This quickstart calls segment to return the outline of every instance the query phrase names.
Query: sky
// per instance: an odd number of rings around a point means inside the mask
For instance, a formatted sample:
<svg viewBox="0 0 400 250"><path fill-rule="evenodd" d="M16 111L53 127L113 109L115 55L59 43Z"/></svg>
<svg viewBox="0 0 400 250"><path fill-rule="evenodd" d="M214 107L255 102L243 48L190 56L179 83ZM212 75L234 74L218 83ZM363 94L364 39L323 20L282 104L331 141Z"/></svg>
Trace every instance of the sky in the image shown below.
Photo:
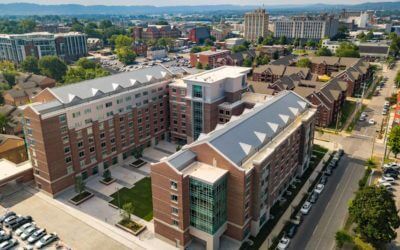
<svg viewBox="0 0 400 250"><path fill-rule="evenodd" d="M27 2L41 4L67 4L74 3L72 4L95 5L149 5L160 6L183 5L197 5L220 4L252 5L260 5L265 4L265 6L271 5L294 4L311 4L315 3L336 4L356 4L366 2L368 1L373 2L379 2L396 1L394 0L248 0L242 1L244 0L0 0L0 3L4 3Z"/></svg>

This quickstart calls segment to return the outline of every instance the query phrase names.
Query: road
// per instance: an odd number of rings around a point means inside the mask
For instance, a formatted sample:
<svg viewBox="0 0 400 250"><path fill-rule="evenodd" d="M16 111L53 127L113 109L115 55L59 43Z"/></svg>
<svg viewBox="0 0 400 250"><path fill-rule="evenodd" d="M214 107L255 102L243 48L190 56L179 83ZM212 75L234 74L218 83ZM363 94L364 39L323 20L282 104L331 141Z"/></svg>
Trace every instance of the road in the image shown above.
<svg viewBox="0 0 400 250"><path fill-rule="evenodd" d="M373 118L378 123L374 125L370 125L366 122L358 122L352 134L348 136L338 135L326 133L320 134L316 133L316 138L332 141L342 145L346 153L337 168L329 179L324 191L320 196L316 204L314 204L311 211L305 218L292 241L289 249L305 249L309 250L330 249L334 249L335 243L335 232L339 230L344 224L348 207L348 201L354 196L354 192L358 189L358 180L364 175L364 161L371 157L373 140L375 140L376 130L380 129L381 122L383 117L381 113L385 101L385 97L390 96L394 91L394 77L399 68L398 66L392 70L383 69L383 75L389 78L380 96L374 97L371 99L366 110L369 119ZM384 146L382 142L375 142L374 154L382 155L384 150Z"/></svg>

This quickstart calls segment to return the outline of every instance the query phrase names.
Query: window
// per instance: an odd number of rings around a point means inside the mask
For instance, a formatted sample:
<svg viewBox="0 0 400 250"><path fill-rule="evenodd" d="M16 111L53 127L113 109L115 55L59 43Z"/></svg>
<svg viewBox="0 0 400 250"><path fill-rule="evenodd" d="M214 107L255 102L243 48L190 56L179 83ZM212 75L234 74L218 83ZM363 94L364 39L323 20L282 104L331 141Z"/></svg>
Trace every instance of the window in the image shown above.
<svg viewBox="0 0 400 250"><path fill-rule="evenodd" d="M142 95L139 93L135 95L135 98L138 98Z"/></svg>
<svg viewBox="0 0 400 250"><path fill-rule="evenodd" d="M104 138L105 137L105 133L104 132L100 134L100 138Z"/></svg>
<svg viewBox="0 0 400 250"><path fill-rule="evenodd" d="M178 208L174 207L172 207L172 213L174 214L178 214L178 210L179 212Z"/></svg>
<svg viewBox="0 0 400 250"><path fill-rule="evenodd" d="M104 128L104 123L102 122L103 123L99 123L99 130L103 130Z"/></svg>
<svg viewBox="0 0 400 250"><path fill-rule="evenodd" d="M89 149L90 153L94 152L95 151L95 147L90 147Z"/></svg>
<svg viewBox="0 0 400 250"><path fill-rule="evenodd" d="M73 159L69 156L65 158L65 161L67 164L71 162L72 160Z"/></svg>
<svg viewBox="0 0 400 250"><path fill-rule="evenodd" d="M101 145L101 147L104 147L102 148L106 147L106 143L104 142L102 142Z"/></svg>
<svg viewBox="0 0 400 250"><path fill-rule="evenodd" d="M98 110L102 110L103 108L103 104L99 104L101 105L97 105L96 108Z"/></svg>
<svg viewBox="0 0 400 250"><path fill-rule="evenodd" d="M112 106L112 102L108 102L105 104L106 108L107 108Z"/></svg>
<svg viewBox="0 0 400 250"><path fill-rule="evenodd" d="M68 131L67 126L63 126L60 128L61 132L62 133L66 133ZM29 133L29 131L32 132L30 131L32 130L28 129L28 134L31 135L31 133Z"/></svg>
<svg viewBox="0 0 400 250"><path fill-rule="evenodd" d="M177 89L173 88L172 91L174 93L178 92L177 91Z"/></svg>
<svg viewBox="0 0 400 250"><path fill-rule="evenodd" d="M192 91L193 97L202 98L203 94L202 96L202 86L194 85L192 87Z"/></svg>
<svg viewBox="0 0 400 250"><path fill-rule="evenodd" d="M65 147L64 149L64 153L69 153L70 151L70 147Z"/></svg>
<svg viewBox="0 0 400 250"><path fill-rule="evenodd" d="M80 148L83 147L83 141L79 141L77 144L79 149Z"/></svg>
<svg viewBox="0 0 400 250"><path fill-rule="evenodd" d="M82 138L82 131L78 131L76 132L76 136L79 140L79 138Z"/></svg>
<svg viewBox="0 0 400 250"><path fill-rule="evenodd" d="M85 155L84 151L80 151L79 153L79 157L83 157Z"/></svg>
<svg viewBox="0 0 400 250"><path fill-rule="evenodd" d="M123 101L123 99L117 99L117 104L121 104Z"/></svg>
<svg viewBox="0 0 400 250"><path fill-rule="evenodd" d="M85 119L85 124L89 124L92 123L92 119Z"/></svg>
<svg viewBox="0 0 400 250"><path fill-rule="evenodd" d="M94 132L93 131L91 127L88 127L87 130L87 134L90 135Z"/></svg>
<svg viewBox="0 0 400 250"><path fill-rule="evenodd" d="M131 96L127 96L125 99L126 102L127 100L127 102L131 100Z"/></svg>
<svg viewBox="0 0 400 250"><path fill-rule="evenodd" d="M179 222L177 220L173 219L172 222L173 225L175 226L179 226Z"/></svg>
<svg viewBox="0 0 400 250"><path fill-rule="evenodd" d="M75 112L72 114L73 118L76 118L80 116L80 111L76 112Z"/></svg>
<svg viewBox="0 0 400 250"><path fill-rule="evenodd" d="M171 196L171 200L175 202L178 202L178 196L173 194Z"/></svg>
<svg viewBox="0 0 400 250"><path fill-rule="evenodd" d="M65 136L62 138L63 142L64 143L68 143L69 141L69 137L67 136Z"/></svg>
<svg viewBox="0 0 400 250"><path fill-rule="evenodd" d="M147 96L148 95L148 91L144 91L143 94L143 96Z"/></svg>
<svg viewBox="0 0 400 250"><path fill-rule="evenodd" d="M178 189L177 182L175 181L170 181L171 189L177 190Z"/></svg>
<svg viewBox="0 0 400 250"><path fill-rule="evenodd" d="M59 116L59 119L60 123L64 123L66 121L66 117L65 114L63 114ZM31 120L27 119L25 121L27 125L30 125L30 121Z"/></svg>
<svg viewBox="0 0 400 250"><path fill-rule="evenodd" d="M71 174L75 171L73 171L73 167L72 166L68 166L67 169L67 174Z"/></svg>
<svg viewBox="0 0 400 250"><path fill-rule="evenodd" d="M84 114L88 114L91 113L91 109L89 108L88 108L84 110Z"/></svg>
<svg viewBox="0 0 400 250"><path fill-rule="evenodd" d="M113 111L108 112L106 113L107 117L113 116Z"/></svg>

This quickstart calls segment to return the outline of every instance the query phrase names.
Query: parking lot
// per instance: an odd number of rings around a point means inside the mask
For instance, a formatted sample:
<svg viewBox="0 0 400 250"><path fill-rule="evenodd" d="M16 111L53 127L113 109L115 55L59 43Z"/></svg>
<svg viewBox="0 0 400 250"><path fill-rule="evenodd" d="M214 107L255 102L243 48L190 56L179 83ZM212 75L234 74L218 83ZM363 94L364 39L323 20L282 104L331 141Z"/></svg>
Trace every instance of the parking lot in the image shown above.
<svg viewBox="0 0 400 250"><path fill-rule="evenodd" d="M29 193L25 188L10 196L5 198L0 203L0 216L7 209L23 216L31 216L37 227L46 229L46 233L51 233L56 232L63 244L68 247L74 249L131 249L118 242L99 231L95 228L80 220L56 206L41 196L45 195L40 193L36 194ZM19 237L15 236L19 243L14 249L22 249L26 244ZM55 243L49 248L50 249L55 249Z"/></svg>

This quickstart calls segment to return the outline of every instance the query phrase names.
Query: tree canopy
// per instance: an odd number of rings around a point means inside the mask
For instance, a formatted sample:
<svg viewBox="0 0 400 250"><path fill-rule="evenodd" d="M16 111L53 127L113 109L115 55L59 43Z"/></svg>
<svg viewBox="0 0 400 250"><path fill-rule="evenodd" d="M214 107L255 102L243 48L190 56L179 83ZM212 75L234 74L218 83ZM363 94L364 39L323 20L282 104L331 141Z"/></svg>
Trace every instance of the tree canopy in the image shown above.
<svg viewBox="0 0 400 250"><path fill-rule="evenodd" d="M56 56L45 56L40 59L39 58L38 66L40 70L41 74L45 75L58 81L61 81L65 75L67 71L67 66L64 61L63 61Z"/></svg>
<svg viewBox="0 0 400 250"><path fill-rule="evenodd" d="M302 58L298 60L296 64L297 67L308 68L310 68L311 64L311 63L310 59L306 58Z"/></svg>
<svg viewBox="0 0 400 250"><path fill-rule="evenodd" d="M35 74L39 74L40 72L38 64L38 60L36 57L32 56L28 56L21 64L21 69L26 72L34 73Z"/></svg>
<svg viewBox="0 0 400 250"><path fill-rule="evenodd" d="M136 54L132 49L133 48L129 47L125 46L125 47L118 48L116 51L117 56L120 62L121 61L123 63L128 65L133 63L135 60L137 55Z"/></svg>
<svg viewBox="0 0 400 250"><path fill-rule="evenodd" d="M332 54L331 50L326 47L321 47L321 49L320 47L316 53L317 56L332 56Z"/></svg>
<svg viewBox="0 0 400 250"><path fill-rule="evenodd" d="M388 145L391 151L395 156L397 159L397 156L400 152L400 126L393 126L389 134L388 139Z"/></svg>
<svg viewBox="0 0 400 250"><path fill-rule="evenodd" d="M338 49L336 51L336 56L341 57L348 57L359 58L360 56L359 50L358 46L355 45L349 42L344 42L340 44Z"/></svg>
<svg viewBox="0 0 400 250"><path fill-rule="evenodd" d="M396 234L395 230L400 226L400 218L397 213L395 202L391 194L383 187L369 186L358 191L355 198L351 203L349 207L349 212L351 216L356 224L355 232L359 234L361 238L375 246L378 246L389 242L396 238Z"/></svg>

